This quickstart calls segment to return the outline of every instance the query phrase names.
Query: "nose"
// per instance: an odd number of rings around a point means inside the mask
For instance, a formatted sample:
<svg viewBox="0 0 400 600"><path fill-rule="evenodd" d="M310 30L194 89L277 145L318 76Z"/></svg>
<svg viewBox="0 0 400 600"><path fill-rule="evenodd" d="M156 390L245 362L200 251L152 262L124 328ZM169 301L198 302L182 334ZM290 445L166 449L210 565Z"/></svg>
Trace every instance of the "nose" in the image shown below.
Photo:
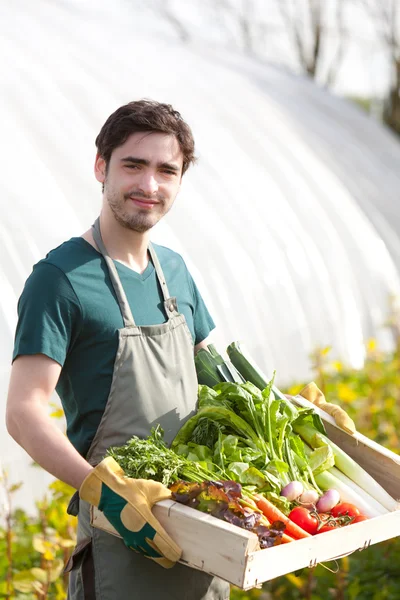
<svg viewBox="0 0 400 600"><path fill-rule="evenodd" d="M142 173L140 178L139 185L139 189L144 193L150 195L158 191L158 183L153 172L148 171Z"/></svg>

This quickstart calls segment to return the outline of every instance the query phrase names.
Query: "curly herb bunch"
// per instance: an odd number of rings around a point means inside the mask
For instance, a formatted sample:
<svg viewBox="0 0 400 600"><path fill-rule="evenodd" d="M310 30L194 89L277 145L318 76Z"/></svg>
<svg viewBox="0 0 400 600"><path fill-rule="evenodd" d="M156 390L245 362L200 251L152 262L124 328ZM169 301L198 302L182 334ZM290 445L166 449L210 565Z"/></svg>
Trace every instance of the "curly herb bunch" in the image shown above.
<svg viewBox="0 0 400 600"><path fill-rule="evenodd" d="M132 437L123 447L113 447L108 450L107 455L112 457L124 471L127 477L138 479L150 479L158 481L167 486L182 479L192 482L201 482L213 478L217 475L198 463L190 461L168 448L163 439L163 430L159 425L152 429L150 435L147 439L141 439L136 436Z"/></svg>

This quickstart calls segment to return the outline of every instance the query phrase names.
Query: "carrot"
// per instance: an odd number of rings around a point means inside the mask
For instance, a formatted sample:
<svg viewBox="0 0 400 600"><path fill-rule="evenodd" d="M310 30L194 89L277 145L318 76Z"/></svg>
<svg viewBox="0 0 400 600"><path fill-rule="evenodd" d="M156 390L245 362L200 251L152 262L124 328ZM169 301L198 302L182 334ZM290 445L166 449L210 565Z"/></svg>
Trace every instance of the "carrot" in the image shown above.
<svg viewBox="0 0 400 600"><path fill-rule="evenodd" d="M292 537L284 533L283 532L282 538L282 542L283 544L295 541L295 538Z"/></svg>
<svg viewBox="0 0 400 600"><path fill-rule="evenodd" d="M294 538L283 532L282 537L282 543L288 543L296 540ZM260 522L263 525L268 527L272 524L263 512ZM281 520L283 519L278 519Z"/></svg>
<svg viewBox="0 0 400 600"><path fill-rule="evenodd" d="M284 522L286 527L285 532L291 536L296 539L311 537L309 533L305 531L292 521L285 515L275 506L263 496L255 495L253 497L258 507L268 519L272 522L278 520Z"/></svg>

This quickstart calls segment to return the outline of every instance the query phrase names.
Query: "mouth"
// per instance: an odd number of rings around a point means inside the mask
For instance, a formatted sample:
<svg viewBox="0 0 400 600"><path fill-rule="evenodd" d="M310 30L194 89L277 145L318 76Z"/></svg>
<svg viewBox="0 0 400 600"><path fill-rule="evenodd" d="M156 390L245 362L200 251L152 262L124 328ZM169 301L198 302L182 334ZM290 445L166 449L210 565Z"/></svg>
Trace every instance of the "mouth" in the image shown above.
<svg viewBox="0 0 400 600"><path fill-rule="evenodd" d="M137 198L137 197L132 196L128 198L137 206L148 210L152 209L156 204L159 204L159 202L154 200L150 200L141 198Z"/></svg>

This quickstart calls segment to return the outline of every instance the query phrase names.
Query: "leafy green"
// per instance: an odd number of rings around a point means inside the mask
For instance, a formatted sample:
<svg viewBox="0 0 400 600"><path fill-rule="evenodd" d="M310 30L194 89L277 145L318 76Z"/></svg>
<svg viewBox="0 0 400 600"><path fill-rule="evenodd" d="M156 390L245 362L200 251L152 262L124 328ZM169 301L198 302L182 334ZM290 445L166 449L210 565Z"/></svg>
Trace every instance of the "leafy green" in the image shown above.
<svg viewBox="0 0 400 600"><path fill-rule="evenodd" d="M196 426L201 418L205 417L226 426L238 434L250 440L258 447L260 440L250 425L243 419L230 410L222 406L207 406L198 410L197 414L190 418L183 426L173 441L171 447L173 450L178 444L185 443L192 438L191 437Z"/></svg>
<svg viewBox="0 0 400 600"><path fill-rule="evenodd" d="M177 449L191 442L208 447L212 452L212 460L222 470L229 471L232 463L244 463L259 470L266 478L265 485L275 492L280 492L281 488L292 480L302 481L306 487L313 487L319 491L301 439L293 430L296 423L312 426L315 433L319 432L314 426L314 411L307 409L288 408L289 401L273 393L274 376L262 390L252 383L219 382L211 389L204 385L199 385L199 408L197 414L187 421L172 442L172 449ZM185 454L189 459L198 460L204 458L198 456L196 450L191 449L191 454Z"/></svg>
<svg viewBox="0 0 400 600"><path fill-rule="evenodd" d="M212 458L212 453L210 449L210 448L205 445L198 444L194 442L188 442L188 447L191 452L195 453L199 460L211 460Z"/></svg>
<svg viewBox="0 0 400 600"><path fill-rule="evenodd" d="M262 472L254 467L249 467L248 463L233 462L228 465L227 471L227 475L232 479L239 482L244 485L254 485L259 488L263 487L266 483L266 479Z"/></svg>
<svg viewBox="0 0 400 600"><path fill-rule="evenodd" d="M159 424L156 428L152 428L150 436L146 439L141 439L136 436L132 437L123 447L112 447L107 451L107 456L112 456L124 471L126 476L138 479L152 479L160 482L167 486L181 479L194 482L200 482L215 477L216 466L209 470L206 459L201 462L191 461L183 455L179 455L167 447L163 439L163 431ZM187 448L190 456L191 450L188 443ZM182 444L179 449L182 451ZM197 454L193 454L197 459Z"/></svg>
<svg viewBox="0 0 400 600"><path fill-rule="evenodd" d="M227 457L234 455L237 450L237 449L239 442L239 438L233 435L225 435L227 436L223 436L223 441L222 439L223 447L224 451Z"/></svg>
<svg viewBox="0 0 400 600"><path fill-rule="evenodd" d="M195 427L191 436L192 441L196 444L203 445L207 446L210 450L214 445L218 438L219 432L223 429L223 425L219 423L208 418L204 417L199 419Z"/></svg>
<svg viewBox="0 0 400 600"><path fill-rule="evenodd" d="M266 498L271 502L286 515L288 515L292 508L292 502L288 501L286 497L282 496L275 492L267 491L265 494Z"/></svg>
<svg viewBox="0 0 400 600"><path fill-rule="evenodd" d="M309 465L315 476L327 469L329 469L334 466L335 462L335 457L333 452L330 446L326 445L315 449L308 457Z"/></svg>
<svg viewBox="0 0 400 600"><path fill-rule="evenodd" d="M206 385L198 385L198 409L200 409L209 406L224 406L228 409L230 407L229 402L225 402L220 396L220 393L211 388Z"/></svg>

